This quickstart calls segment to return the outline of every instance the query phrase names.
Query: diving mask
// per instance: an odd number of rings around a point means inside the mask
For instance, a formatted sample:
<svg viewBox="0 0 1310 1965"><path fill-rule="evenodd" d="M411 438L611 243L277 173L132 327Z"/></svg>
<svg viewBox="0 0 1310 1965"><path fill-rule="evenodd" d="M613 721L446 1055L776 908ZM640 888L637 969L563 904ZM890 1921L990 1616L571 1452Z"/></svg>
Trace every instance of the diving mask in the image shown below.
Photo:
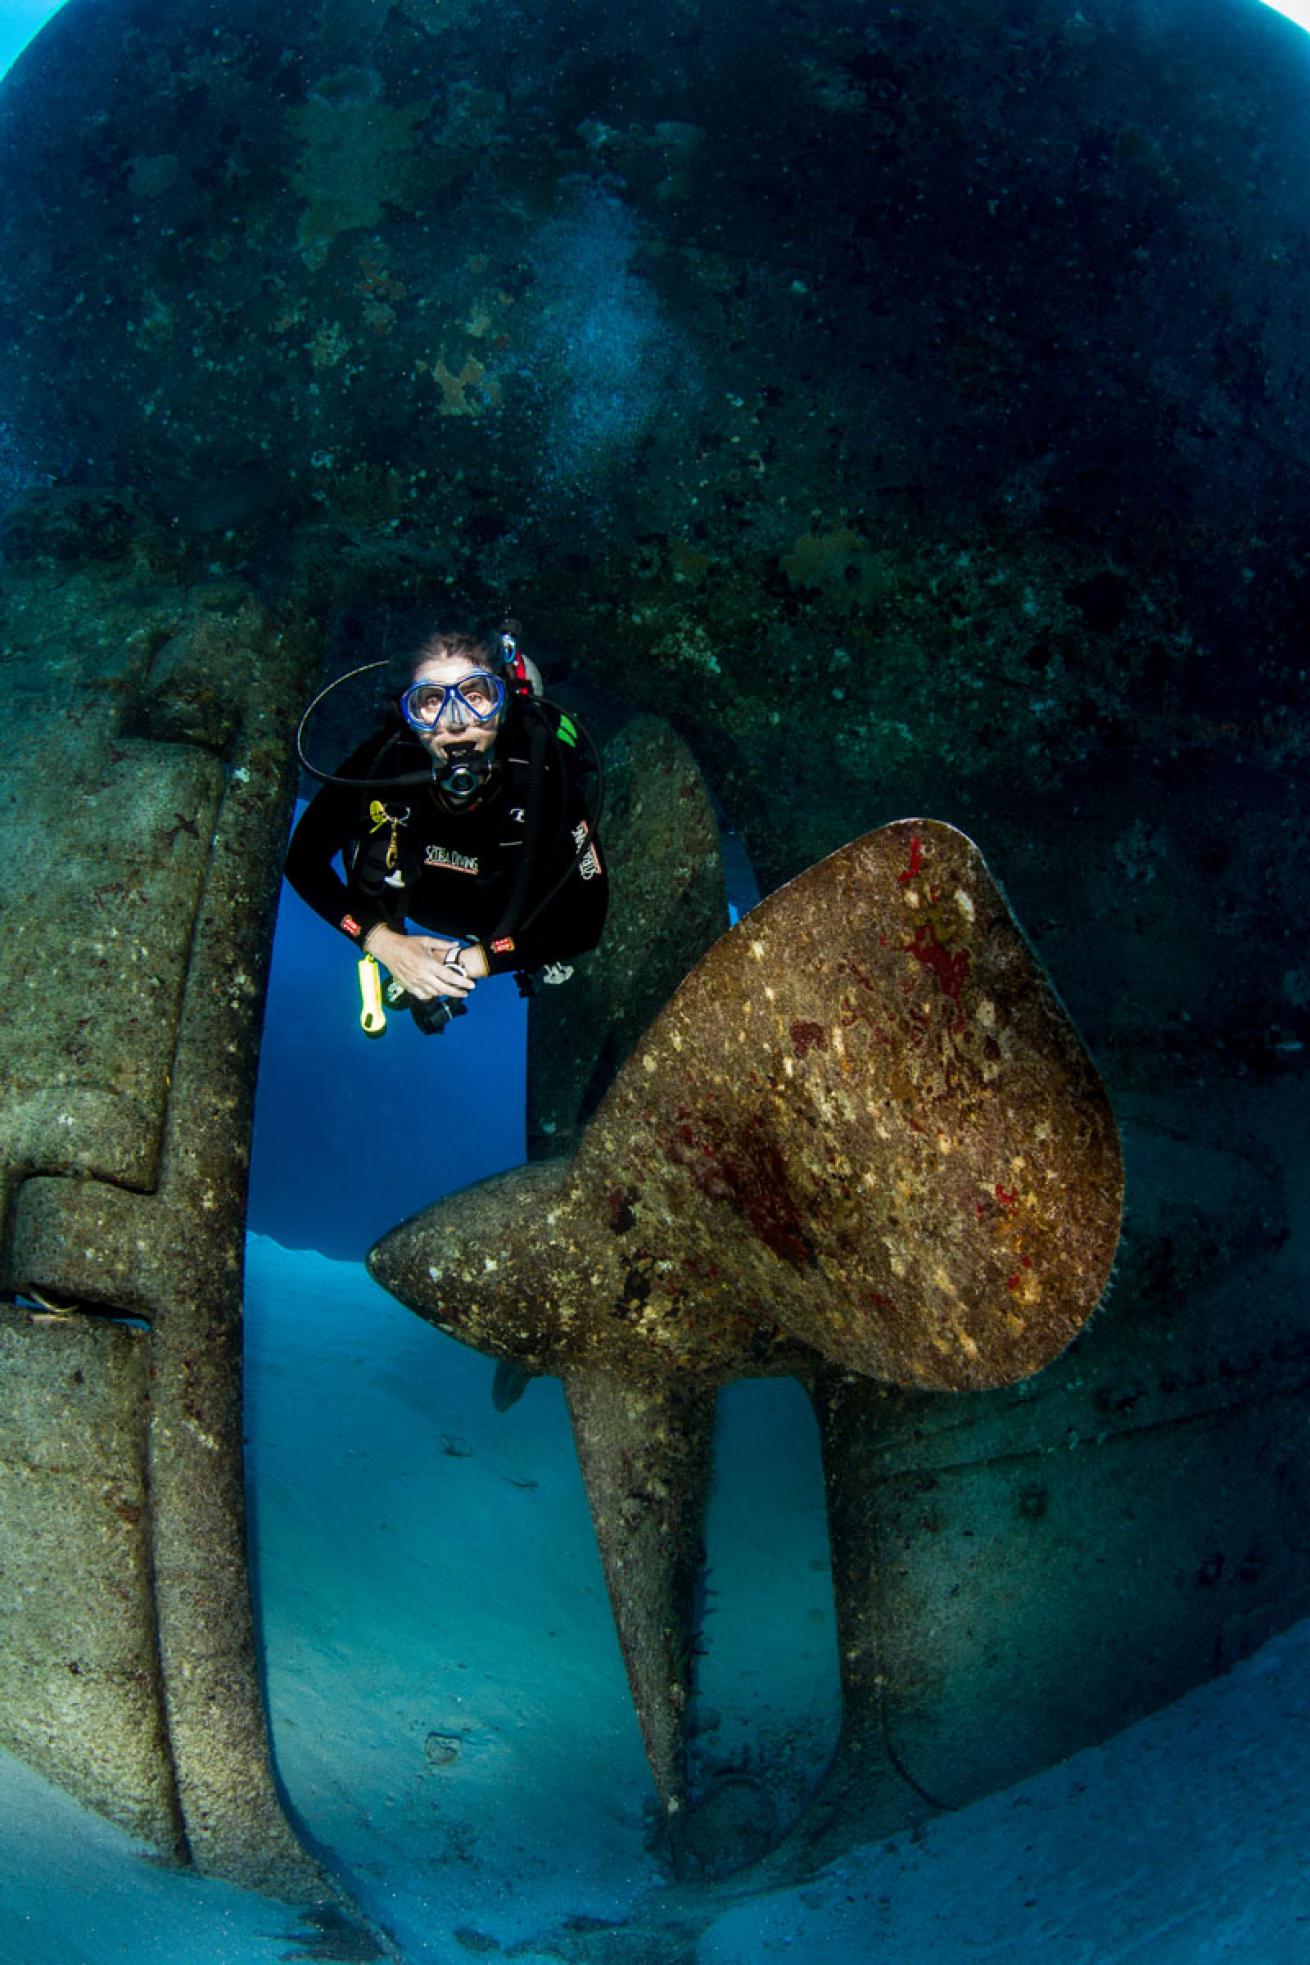
<svg viewBox="0 0 1310 1965"><path fill-rule="evenodd" d="M502 679L491 671L476 670L450 684L424 680L416 681L401 695L399 707L405 722L413 729L422 733L433 733L445 722L448 729L464 728L469 721L483 726L499 715L505 703L506 689Z"/></svg>

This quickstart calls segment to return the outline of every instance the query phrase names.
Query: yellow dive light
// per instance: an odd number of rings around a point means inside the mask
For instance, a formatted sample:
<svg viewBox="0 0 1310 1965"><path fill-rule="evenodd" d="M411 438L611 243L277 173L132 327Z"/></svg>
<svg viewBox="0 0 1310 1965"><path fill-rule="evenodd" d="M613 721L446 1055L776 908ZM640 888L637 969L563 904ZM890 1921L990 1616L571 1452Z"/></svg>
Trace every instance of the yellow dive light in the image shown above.
<svg viewBox="0 0 1310 1965"><path fill-rule="evenodd" d="M366 954L359 962L358 967L361 1002L360 1025L368 1037L379 1037L385 1034L387 1024L383 1003L381 977L378 963L374 957Z"/></svg>

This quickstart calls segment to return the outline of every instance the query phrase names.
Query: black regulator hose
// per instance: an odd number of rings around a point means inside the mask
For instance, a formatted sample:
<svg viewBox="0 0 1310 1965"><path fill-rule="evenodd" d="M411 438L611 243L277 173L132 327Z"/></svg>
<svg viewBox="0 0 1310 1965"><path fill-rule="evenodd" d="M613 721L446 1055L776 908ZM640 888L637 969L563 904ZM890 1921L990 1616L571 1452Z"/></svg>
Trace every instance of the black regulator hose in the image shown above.
<svg viewBox="0 0 1310 1965"><path fill-rule="evenodd" d="M591 829L577 852L554 883L517 925L515 932L522 933L532 925L554 899L591 850L593 833L598 827L604 804L605 784L603 764L599 750L586 727L570 717L573 727L584 738L596 779L595 796L588 814ZM561 768L559 821L562 830L567 810L564 774ZM557 749L562 748L556 732ZM546 705L558 712L558 705Z"/></svg>
<svg viewBox="0 0 1310 1965"><path fill-rule="evenodd" d="M387 660L383 659L362 665L336 678L321 689L304 711L297 727L295 743L298 762L307 773L320 782L355 789L370 789L418 786L431 782L435 774L431 768L422 772L388 776L348 778L324 770L309 761L304 748L304 734L307 726L321 704L334 690L361 675L388 666ZM395 733L380 755L398 740L400 733Z"/></svg>

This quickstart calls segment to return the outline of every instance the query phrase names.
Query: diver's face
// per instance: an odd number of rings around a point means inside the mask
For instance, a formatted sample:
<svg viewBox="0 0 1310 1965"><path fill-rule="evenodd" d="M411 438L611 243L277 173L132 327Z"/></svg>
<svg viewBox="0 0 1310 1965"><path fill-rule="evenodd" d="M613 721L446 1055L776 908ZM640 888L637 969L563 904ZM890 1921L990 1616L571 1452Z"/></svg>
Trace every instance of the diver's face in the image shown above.
<svg viewBox="0 0 1310 1965"><path fill-rule="evenodd" d="M503 717L503 709L480 722L456 695L450 694L438 719L431 728L415 729L414 733L431 758L445 762L451 746L472 747L481 754L493 749ZM424 683L447 689L457 683L462 683L470 700L476 705L494 700L494 693L477 679L484 673L472 667L466 658L452 655L439 655L424 659L415 669L411 688Z"/></svg>

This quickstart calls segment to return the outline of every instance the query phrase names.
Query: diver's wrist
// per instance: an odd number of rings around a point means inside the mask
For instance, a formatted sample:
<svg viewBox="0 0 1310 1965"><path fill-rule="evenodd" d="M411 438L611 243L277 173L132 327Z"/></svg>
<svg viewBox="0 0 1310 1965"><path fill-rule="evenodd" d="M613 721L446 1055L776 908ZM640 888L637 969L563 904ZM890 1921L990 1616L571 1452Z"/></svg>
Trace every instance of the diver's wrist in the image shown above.
<svg viewBox="0 0 1310 1965"><path fill-rule="evenodd" d="M376 955L375 941L384 936L392 936L397 932L384 921L378 921L365 934L362 939L362 945L366 953Z"/></svg>

